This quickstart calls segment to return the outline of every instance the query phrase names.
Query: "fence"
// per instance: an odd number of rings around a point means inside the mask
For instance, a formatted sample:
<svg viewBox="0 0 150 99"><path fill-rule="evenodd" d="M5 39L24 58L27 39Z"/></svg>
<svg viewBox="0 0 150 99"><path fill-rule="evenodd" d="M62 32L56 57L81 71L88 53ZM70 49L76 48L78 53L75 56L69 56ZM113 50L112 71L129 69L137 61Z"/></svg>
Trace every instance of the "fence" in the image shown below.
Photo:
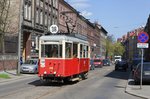
<svg viewBox="0 0 150 99"><path fill-rule="evenodd" d="M5 50L5 54L2 54L2 47L0 47L0 70L16 69L17 65L17 61L18 57L17 54L18 52L17 48L18 50L18 37L16 36L5 36L4 39Z"/></svg>

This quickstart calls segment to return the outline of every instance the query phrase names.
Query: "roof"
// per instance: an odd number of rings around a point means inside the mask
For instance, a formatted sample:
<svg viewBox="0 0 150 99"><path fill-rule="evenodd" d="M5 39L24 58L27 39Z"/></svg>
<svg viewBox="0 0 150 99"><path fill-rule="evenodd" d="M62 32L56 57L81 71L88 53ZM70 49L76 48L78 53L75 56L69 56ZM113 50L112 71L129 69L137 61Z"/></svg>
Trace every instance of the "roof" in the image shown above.
<svg viewBox="0 0 150 99"><path fill-rule="evenodd" d="M61 40L69 41L78 42L88 44L88 41L86 40L81 39L76 37L64 35L48 35L46 36L42 36L41 35L40 40L55 41L63 41Z"/></svg>

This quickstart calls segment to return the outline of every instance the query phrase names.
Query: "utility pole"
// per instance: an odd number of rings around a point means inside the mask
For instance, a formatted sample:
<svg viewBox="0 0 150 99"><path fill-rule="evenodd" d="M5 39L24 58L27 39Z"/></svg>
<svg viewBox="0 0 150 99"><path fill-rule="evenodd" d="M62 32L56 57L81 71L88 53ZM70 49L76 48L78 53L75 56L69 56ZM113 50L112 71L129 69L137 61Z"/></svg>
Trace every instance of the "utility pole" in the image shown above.
<svg viewBox="0 0 150 99"><path fill-rule="evenodd" d="M20 56L21 52L21 39L22 29L23 15L23 7L22 9L23 5L23 0L20 0L19 14L19 23L18 36L18 62L17 71L17 75L20 75L20 62L21 54Z"/></svg>

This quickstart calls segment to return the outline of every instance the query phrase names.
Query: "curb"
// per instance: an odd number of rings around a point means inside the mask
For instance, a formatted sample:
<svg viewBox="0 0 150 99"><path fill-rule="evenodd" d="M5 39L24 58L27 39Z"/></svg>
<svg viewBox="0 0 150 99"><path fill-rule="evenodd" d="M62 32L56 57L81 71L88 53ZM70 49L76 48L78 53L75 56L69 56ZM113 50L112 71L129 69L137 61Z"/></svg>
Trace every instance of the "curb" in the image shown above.
<svg viewBox="0 0 150 99"><path fill-rule="evenodd" d="M128 84L130 80L128 78L125 89L125 93L135 96L141 98L145 99L150 99L150 98L148 98L148 97L141 94L139 94L132 92L133 91L128 88L129 85Z"/></svg>
<svg viewBox="0 0 150 99"><path fill-rule="evenodd" d="M143 95L134 93L134 92L129 91L125 89L125 93L138 97L145 99L150 99L150 98L147 97Z"/></svg>

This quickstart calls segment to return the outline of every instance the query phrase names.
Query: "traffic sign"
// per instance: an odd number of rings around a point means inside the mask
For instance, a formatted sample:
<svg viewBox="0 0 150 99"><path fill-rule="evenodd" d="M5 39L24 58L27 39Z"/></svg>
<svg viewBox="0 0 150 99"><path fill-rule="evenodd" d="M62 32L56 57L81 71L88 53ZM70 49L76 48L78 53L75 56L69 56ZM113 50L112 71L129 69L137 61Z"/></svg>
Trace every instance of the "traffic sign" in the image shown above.
<svg viewBox="0 0 150 99"><path fill-rule="evenodd" d="M58 26L56 25L51 25L49 29L49 30L52 34L56 34L58 31Z"/></svg>
<svg viewBox="0 0 150 99"><path fill-rule="evenodd" d="M138 42L140 43L144 43L148 42L149 38L149 36L146 32L142 32L138 34Z"/></svg>
<svg viewBox="0 0 150 99"><path fill-rule="evenodd" d="M147 43L137 43L137 48L148 48L149 46L149 44Z"/></svg>

